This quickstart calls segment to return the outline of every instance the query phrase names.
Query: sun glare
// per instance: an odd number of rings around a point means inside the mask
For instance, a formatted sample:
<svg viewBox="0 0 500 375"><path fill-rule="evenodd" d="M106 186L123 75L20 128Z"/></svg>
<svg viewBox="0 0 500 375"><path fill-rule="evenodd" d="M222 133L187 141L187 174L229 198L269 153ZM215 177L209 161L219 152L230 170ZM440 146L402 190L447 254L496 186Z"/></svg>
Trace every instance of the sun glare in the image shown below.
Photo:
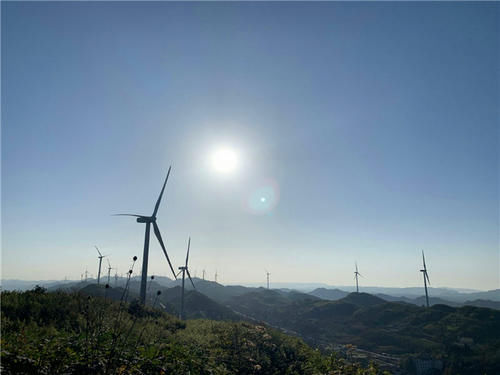
<svg viewBox="0 0 500 375"><path fill-rule="evenodd" d="M226 174L233 172L237 168L238 164L238 156L232 149L226 148L216 150L211 157L211 163L213 167L217 172Z"/></svg>

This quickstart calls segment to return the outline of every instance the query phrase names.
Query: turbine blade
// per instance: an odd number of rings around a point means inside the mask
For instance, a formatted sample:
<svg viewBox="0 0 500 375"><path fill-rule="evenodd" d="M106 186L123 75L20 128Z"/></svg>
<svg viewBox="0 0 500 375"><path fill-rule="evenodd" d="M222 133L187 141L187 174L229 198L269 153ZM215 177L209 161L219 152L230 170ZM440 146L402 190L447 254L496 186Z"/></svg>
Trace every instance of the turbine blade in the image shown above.
<svg viewBox="0 0 500 375"><path fill-rule="evenodd" d="M190 236L188 240L188 245L186 259L185 267L187 267L188 263L189 254L190 248Z"/></svg>
<svg viewBox="0 0 500 375"><path fill-rule="evenodd" d="M102 257L102 255L97 246L95 246L96 249L99 254L100 257Z"/></svg>
<svg viewBox="0 0 500 375"><path fill-rule="evenodd" d="M356 261L355 264L356 274L358 272L358 268L357 263Z"/></svg>
<svg viewBox="0 0 500 375"><path fill-rule="evenodd" d="M427 277L427 280L430 286L430 281L427 271L424 272L426 279Z"/></svg>
<svg viewBox="0 0 500 375"><path fill-rule="evenodd" d="M155 223L157 222L153 222L153 224L154 232L159 242L170 267L175 279L177 279L177 277L174 270L167 253L157 224Z"/></svg>
<svg viewBox="0 0 500 375"><path fill-rule="evenodd" d="M189 278L194 289L196 289L196 288L190 274L188 269L186 269L187 274Z"/></svg>
<svg viewBox="0 0 500 375"><path fill-rule="evenodd" d="M176 275L176 278L179 276L182 271L181 269Z"/></svg>
<svg viewBox="0 0 500 375"><path fill-rule="evenodd" d="M111 216L129 216L142 218L146 218L148 217L143 215L129 214L114 214Z"/></svg>
<svg viewBox="0 0 500 375"><path fill-rule="evenodd" d="M107 261L109 268L111 268L111 266L108 258Z"/></svg>
<svg viewBox="0 0 500 375"><path fill-rule="evenodd" d="M423 250L422 251L423 263L424 269L426 269L425 258Z"/></svg>
<svg viewBox="0 0 500 375"><path fill-rule="evenodd" d="M171 165L168 170L167 175L165 180L161 191L158 199L155 206L154 211L152 215L154 218L156 215L158 210L165 188L166 184L168 180L171 169Z"/></svg>

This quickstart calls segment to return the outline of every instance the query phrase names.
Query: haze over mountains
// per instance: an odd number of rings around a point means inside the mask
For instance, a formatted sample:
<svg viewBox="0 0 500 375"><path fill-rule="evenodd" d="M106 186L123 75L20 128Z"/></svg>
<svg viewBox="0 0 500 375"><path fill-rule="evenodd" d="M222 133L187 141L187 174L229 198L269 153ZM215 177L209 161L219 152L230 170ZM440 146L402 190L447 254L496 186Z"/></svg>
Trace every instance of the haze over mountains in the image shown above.
<svg viewBox="0 0 500 375"><path fill-rule="evenodd" d="M457 306L468 305L500 309L500 289L481 291L471 289L445 288L437 288L429 287L430 305L443 304L451 306ZM330 286L322 284L312 283L305 284L301 283L277 283L271 285L285 291L295 290L313 295L322 299L334 301L345 297L355 290L355 286ZM403 288L387 287L361 287L361 291L372 294L387 301L398 302L404 302L421 306L425 304L424 292L422 287L407 287ZM224 286L215 282L201 279L194 277L197 290L215 300L224 301L231 297L261 288L258 284L254 286L232 285ZM31 290L36 284L50 289L67 288L80 284L80 281L58 280L2 280L2 290ZM161 276L156 276L153 283L161 287L169 288L180 285L181 281ZM125 283L125 279L118 278L118 285ZM115 277L111 277L111 287L115 282ZM96 279L88 279L88 283L95 283ZM192 289L191 285L186 285L186 289ZM132 279L139 281L139 277L137 276ZM103 278L105 284L106 278Z"/></svg>

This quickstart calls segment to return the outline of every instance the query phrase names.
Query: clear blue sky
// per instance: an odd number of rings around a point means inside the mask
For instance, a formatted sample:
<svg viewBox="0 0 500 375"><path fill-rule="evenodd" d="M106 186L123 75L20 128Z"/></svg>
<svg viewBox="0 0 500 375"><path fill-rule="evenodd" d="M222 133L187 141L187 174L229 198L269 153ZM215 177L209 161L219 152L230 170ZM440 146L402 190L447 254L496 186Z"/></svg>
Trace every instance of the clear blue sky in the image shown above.
<svg viewBox="0 0 500 375"><path fill-rule="evenodd" d="M2 277L32 279L79 278L86 266L95 275L98 263L93 245L99 245L121 272L125 272L133 255L142 256L144 227L130 218L110 216L122 212L150 214L169 164L174 166L157 219L176 267L183 261L187 236L192 235L192 267L200 277L203 267L212 279L216 268L223 283L266 281L264 268L270 270L272 281L318 282L351 285L356 259L365 285L420 286L421 249L425 250L432 286L499 288L499 68L499 3L492 3L196 3L128 3L107 2L38 3L2 2ZM241 165L235 174L220 176L205 162L217 145L229 145L240 154ZM150 272L168 275L168 269L156 240L152 238ZM249 208L262 193L277 201L266 212L256 212Z"/></svg>

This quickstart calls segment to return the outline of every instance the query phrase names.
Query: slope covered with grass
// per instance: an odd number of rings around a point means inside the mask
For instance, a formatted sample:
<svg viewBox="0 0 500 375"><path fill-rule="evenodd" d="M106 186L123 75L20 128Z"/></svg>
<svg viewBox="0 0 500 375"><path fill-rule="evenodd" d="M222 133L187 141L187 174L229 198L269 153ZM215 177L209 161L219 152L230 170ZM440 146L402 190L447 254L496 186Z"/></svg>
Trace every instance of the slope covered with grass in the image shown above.
<svg viewBox="0 0 500 375"><path fill-rule="evenodd" d="M191 320L183 322L168 314L153 308L144 308L136 303L127 304L99 297L94 297L76 293L48 293L40 288L25 292L3 292L1 299L2 322L1 355L1 372L7 374L347 374L377 374L377 369L362 369L355 365L348 364L334 355L324 355L308 346L302 341L264 326L240 322L225 322L206 320Z"/></svg>

